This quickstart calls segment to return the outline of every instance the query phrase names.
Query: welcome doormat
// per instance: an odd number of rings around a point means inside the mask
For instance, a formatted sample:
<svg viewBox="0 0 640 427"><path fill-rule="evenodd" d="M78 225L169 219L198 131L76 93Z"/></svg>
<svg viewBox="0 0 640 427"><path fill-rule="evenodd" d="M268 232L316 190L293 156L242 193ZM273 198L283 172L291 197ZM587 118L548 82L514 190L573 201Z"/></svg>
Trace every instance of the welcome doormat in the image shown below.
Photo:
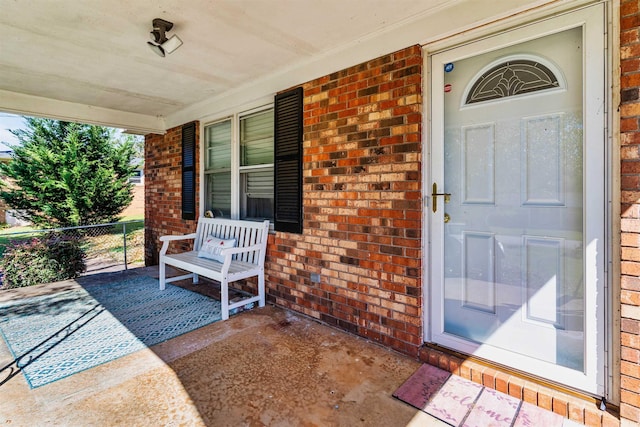
<svg viewBox="0 0 640 427"><path fill-rule="evenodd" d="M27 298L0 304L0 331L14 358L14 364L0 368L0 380L8 381L18 370L23 372L31 388L38 387L178 336L221 319L220 302L205 296L170 284L162 292L158 286L158 280L145 276L103 285L93 285L42 296Z"/></svg>
<svg viewBox="0 0 640 427"><path fill-rule="evenodd" d="M394 392L393 396L428 414L433 416L455 427L484 427L494 425L521 427L543 426L548 427L562 427L564 420L562 416L517 399L508 395L485 387L430 365L423 364L409 379Z"/></svg>

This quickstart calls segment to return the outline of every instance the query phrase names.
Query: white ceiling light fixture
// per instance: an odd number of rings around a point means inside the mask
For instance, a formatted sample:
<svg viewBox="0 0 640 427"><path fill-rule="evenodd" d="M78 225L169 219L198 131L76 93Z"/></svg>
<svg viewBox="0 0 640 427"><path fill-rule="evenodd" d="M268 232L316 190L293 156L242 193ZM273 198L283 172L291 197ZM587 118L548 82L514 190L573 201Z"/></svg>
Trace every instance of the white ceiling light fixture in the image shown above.
<svg viewBox="0 0 640 427"><path fill-rule="evenodd" d="M153 26L153 30L151 31L152 41L147 42L150 48L157 54L162 57L173 52L183 44L182 40L175 34L169 38L167 38L166 33L172 29L173 23L167 21L156 17L152 22Z"/></svg>

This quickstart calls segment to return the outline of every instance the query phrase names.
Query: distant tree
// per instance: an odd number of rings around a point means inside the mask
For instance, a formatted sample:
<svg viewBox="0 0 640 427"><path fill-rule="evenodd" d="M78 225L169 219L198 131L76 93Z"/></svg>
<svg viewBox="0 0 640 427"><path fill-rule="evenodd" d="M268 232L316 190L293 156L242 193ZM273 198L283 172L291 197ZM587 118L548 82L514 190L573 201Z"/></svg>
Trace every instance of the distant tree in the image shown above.
<svg viewBox="0 0 640 427"><path fill-rule="evenodd" d="M0 173L3 179L0 185L0 197L10 207L16 210L17 217L45 227L59 227L94 224L115 221L120 213L129 205L133 197L132 188L129 179L137 166L134 162L136 155L135 138L117 138L114 129L99 126L36 118L26 118L26 129L12 131L20 143L10 147L13 151L11 162L0 164Z"/></svg>

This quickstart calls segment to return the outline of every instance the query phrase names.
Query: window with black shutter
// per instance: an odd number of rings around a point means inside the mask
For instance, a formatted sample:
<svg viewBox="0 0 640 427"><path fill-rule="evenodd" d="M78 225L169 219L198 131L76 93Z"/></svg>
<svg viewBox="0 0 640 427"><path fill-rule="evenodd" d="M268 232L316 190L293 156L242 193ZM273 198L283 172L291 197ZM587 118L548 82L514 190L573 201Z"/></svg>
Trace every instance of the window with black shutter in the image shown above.
<svg viewBox="0 0 640 427"><path fill-rule="evenodd" d="M190 123L182 126L182 219L189 220L194 220L196 216L196 211L195 195L196 189L195 163L196 153L196 123Z"/></svg>
<svg viewBox="0 0 640 427"><path fill-rule="evenodd" d="M302 146L303 124L303 89L301 87L279 94L275 98L275 139L274 143L275 155L274 186L275 192L274 227L276 231L302 233Z"/></svg>

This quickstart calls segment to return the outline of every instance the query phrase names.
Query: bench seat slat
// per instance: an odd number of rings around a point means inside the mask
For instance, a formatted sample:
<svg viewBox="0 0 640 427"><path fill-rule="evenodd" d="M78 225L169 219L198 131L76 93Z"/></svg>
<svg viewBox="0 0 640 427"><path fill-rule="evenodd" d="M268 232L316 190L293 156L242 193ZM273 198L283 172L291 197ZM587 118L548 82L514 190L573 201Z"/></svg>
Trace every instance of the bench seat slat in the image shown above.
<svg viewBox="0 0 640 427"><path fill-rule="evenodd" d="M217 261L199 257L195 251L167 255L164 261L168 264L181 268L178 264L186 266L191 266L206 272L198 274L220 281L222 279L221 272L223 264ZM228 273L229 278L238 276L245 272L255 272L259 271L260 267L252 263L235 260L231 262Z"/></svg>

